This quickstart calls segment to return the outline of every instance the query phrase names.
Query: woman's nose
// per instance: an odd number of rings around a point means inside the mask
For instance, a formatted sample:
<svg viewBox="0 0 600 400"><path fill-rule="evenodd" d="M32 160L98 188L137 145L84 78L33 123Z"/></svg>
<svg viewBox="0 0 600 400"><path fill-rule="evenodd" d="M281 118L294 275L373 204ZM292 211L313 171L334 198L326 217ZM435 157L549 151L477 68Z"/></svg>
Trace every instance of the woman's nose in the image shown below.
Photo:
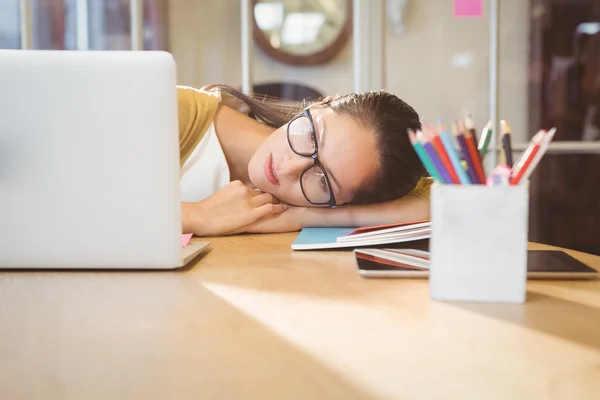
<svg viewBox="0 0 600 400"><path fill-rule="evenodd" d="M288 179L292 181L296 181L300 179L301 174L305 171L307 167L313 163L313 159L310 157L305 157L292 153L287 155L284 160L283 171L283 175Z"/></svg>

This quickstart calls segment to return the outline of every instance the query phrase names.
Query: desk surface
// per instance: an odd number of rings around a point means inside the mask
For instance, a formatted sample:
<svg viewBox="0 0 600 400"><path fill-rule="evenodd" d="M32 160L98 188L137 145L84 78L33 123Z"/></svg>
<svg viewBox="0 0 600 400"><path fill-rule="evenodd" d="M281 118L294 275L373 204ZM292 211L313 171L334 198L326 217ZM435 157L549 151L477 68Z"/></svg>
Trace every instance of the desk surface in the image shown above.
<svg viewBox="0 0 600 400"><path fill-rule="evenodd" d="M600 391L600 281L555 282L530 280L526 305L462 304L433 302L429 298L427 280L369 280L358 277L351 252L290 252L294 234L248 236L212 239L212 249L189 268L173 272L0 272L0 399L30 399L338 399L598 399ZM600 257L570 252L589 265L600 269Z"/></svg>

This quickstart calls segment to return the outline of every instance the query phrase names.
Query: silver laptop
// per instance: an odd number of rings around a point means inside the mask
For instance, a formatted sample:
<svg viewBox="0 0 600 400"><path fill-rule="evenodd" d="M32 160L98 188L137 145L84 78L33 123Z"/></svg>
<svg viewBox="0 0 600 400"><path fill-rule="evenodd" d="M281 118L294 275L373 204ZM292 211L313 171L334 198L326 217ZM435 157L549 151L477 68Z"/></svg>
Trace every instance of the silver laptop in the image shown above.
<svg viewBox="0 0 600 400"><path fill-rule="evenodd" d="M206 247L208 243L192 243L183 249L180 201L178 125L175 64L171 55L164 52L101 52L0 50L0 268L167 269L181 267Z"/></svg>

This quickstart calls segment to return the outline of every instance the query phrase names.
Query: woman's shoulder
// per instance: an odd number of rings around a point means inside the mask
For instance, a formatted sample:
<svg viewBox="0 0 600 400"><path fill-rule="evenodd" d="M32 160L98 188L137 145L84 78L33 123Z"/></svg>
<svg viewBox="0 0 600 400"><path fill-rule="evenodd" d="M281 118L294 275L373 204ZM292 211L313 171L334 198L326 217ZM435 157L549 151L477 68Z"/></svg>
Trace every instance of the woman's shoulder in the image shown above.
<svg viewBox="0 0 600 400"><path fill-rule="evenodd" d="M430 202L430 189L433 182L432 177L422 177L419 181L415 187L409 194L420 198L426 201Z"/></svg>
<svg viewBox="0 0 600 400"><path fill-rule="evenodd" d="M180 108L187 108L184 106L195 106L209 111L213 108L218 108L219 104L225 105L231 108L244 113L248 112L247 106L240 100L222 91L218 88L212 88L209 90L200 89L189 86L179 85L181 86L177 86L177 92Z"/></svg>
<svg viewBox="0 0 600 400"><path fill-rule="evenodd" d="M219 93L208 92L203 90L187 86L177 86L179 131L180 153L182 166L208 129L213 121L218 110L221 99Z"/></svg>
<svg viewBox="0 0 600 400"><path fill-rule="evenodd" d="M203 111L210 111L211 108L216 108L221 100L220 94L217 92L210 92L188 86L177 86L177 95L180 108L180 112L194 108L199 108Z"/></svg>

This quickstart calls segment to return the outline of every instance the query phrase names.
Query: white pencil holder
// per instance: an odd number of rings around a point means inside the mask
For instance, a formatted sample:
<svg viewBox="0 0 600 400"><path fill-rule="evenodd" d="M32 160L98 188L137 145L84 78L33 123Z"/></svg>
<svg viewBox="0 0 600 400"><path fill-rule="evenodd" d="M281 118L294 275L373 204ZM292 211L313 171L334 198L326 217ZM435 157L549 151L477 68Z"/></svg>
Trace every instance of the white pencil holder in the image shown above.
<svg viewBox="0 0 600 400"><path fill-rule="evenodd" d="M485 302L523 303L526 297L529 193L527 185L488 187L484 185L446 185L434 183L431 189L431 211L432 233L430 244L430 295L433 300Z"/></svg>

